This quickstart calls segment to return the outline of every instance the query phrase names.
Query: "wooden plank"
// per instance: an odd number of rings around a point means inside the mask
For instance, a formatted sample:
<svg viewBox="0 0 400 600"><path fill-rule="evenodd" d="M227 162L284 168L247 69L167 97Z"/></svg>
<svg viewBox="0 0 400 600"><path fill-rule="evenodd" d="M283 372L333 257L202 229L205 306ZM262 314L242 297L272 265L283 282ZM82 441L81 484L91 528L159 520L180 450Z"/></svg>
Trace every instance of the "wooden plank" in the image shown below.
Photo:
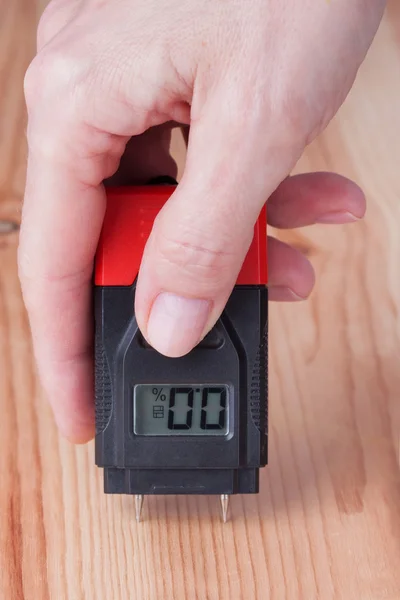
<svg viewBox="0 0 400 600"><path fill-rule="evenodd" d="M400 85L400 6L392 0L374 45L347 102L327 131L307 150L297 170L332 169L355 178L367 192L370 207L365 222L349 227L317 227L278 235L308 253L319 275L316 290L309 302L301 305L275 305L271 307L270 385L271 411L270 465L262 474L262 493L256 498L234 498L231 522L221 525L216 500L205 498L153 498L146 502L143 524L135 525L133 499L109 498L102 494L101 473L94 468L93 446L74 448L59 438L37 382L27 321L21 298L16 267L17 231L2 227L0 235L0 597L13 600L84 599L102 600L253 599L396 599L400 597L400 489L399 458L400 326L399 227ZM39 3L24 0L0 1L0 222L18 222L24 183L25 127L22 78L33 51Z"/></svg>

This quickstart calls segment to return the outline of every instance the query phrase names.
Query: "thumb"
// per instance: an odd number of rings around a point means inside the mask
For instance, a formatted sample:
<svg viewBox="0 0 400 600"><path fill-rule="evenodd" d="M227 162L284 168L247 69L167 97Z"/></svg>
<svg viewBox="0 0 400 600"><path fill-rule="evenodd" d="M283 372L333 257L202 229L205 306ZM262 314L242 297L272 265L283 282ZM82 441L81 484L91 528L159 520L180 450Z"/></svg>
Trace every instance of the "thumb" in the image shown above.
<svg viewBox="0 0 400 600"><path fill-rule="evenodd" d="M181 182L156 219L143 256L136 293L135 310L139 326L150 345L166 356L175 357L185 355L209 332L221 314L232 290L253 237L254 226L265 201L291 168L285 152L285 162L270 161L267 169L263 157L268 154L265 142L263 148L257 148L260 124L254 115L252 124L247 120L244 128L243 112L233 108L226 110L227 104L215 97L198 120L192 121L185 172ZM225 110L221 116L221 105Z"/></svg>

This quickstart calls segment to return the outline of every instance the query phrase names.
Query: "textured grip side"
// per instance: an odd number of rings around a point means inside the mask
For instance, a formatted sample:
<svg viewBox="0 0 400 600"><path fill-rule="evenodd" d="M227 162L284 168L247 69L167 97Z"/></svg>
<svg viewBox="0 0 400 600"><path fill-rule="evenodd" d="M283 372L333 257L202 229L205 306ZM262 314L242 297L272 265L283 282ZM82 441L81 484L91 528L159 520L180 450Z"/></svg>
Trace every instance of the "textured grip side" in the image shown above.
<svg viewBox="0 0 400 600"><path fill-rule="evenodd" d="M95 410L96 434L101 433L106 427L110 419L112 410L112 390L110 374L107 360L101 337L96 331L95 342Z"/></svg>
<svg viewBox="0 0 400 600"><path fill-rule="evenodd" d="M253 422L260 431L267 434L268 430L268 341L268 325L266 322L264 329L263 336L257 354L253 368L251 381L250 400L250 409ZM260 402L263 396L264 402Z"/></svg>

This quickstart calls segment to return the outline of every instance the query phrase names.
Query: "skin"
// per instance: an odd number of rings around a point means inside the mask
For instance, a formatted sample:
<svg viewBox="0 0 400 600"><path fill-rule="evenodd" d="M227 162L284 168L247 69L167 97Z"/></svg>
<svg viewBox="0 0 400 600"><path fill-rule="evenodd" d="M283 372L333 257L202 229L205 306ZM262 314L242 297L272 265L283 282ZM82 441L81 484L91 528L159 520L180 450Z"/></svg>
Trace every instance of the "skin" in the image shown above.
<svg viewBox="0 0 400 600"><path fill-rule="evenodd" d="M151 345L168 356L185 355L213 326L228 299L251 239L253 227L263 203L268 199L269 224L283 229L319 223L348 223L364 216L365 198L356 184L331 173L288 177L307 144L327 126L347 95L379 25L385 5L384 0L218 0L53 0L45 11L38 30L38 52L25 77L25 92L28 110L28 170L19 252L20 277L31 326L38 369L61 432L74 442L85 442L93 436L92 336L90 314L90 288L93 260L105 210L104 182L141 183L158 174L175 174L176 168L168 152L172 124L190 126L187 161L182 182L157 219L145 251L139 276L135 310L140 328ZM311 265L297 250L269 237L269 287L271 300L287 301L306 299L315 283Z"/></svg>

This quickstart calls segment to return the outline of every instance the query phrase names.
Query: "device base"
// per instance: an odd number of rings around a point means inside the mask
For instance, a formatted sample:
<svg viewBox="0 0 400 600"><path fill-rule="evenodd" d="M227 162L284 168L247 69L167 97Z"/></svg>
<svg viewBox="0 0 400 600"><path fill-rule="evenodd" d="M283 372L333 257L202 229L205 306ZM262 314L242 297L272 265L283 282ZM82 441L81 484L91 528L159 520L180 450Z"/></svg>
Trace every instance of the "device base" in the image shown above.
<svg viewBox="0 0 400 600"><path fill-rule="evenodd" d="M227 469L170 470L166 469L130 469L104 468L104 492L110 494L153 495L186 495L191 494L196 495L249 494L256 494L259 490L259 469L255 468L231 470Z"/></svg>

